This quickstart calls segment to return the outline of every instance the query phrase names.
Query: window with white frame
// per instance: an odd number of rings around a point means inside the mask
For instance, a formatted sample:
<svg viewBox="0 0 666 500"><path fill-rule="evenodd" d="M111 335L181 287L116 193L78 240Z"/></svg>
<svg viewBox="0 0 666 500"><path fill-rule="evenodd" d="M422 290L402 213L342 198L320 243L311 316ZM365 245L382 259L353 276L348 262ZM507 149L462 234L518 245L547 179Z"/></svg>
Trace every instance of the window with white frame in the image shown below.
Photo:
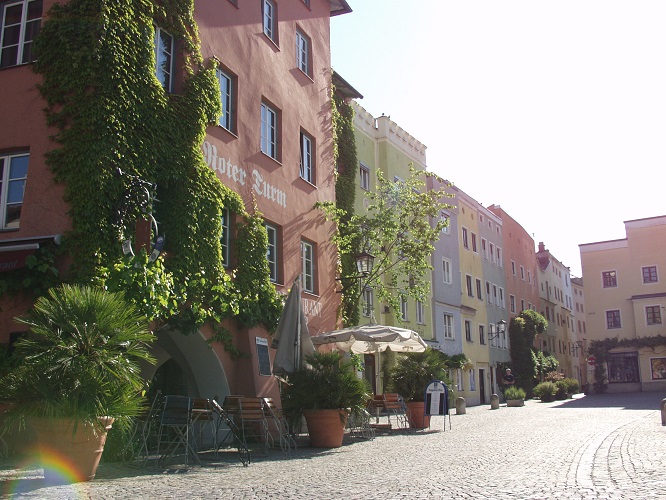
<svg viewBox="0 0 666 500"><path fill-rule="evenodd" d="M360 165L360 188L367 191L370 190L370 168L362 163Z"/></svg>
<svg viewBox="0 0 666 500"><path fill-rule="evenodd" d="M501 348L503 349L507 349L508 347L507 338L507 334L506 329L500 333L501 344Z"/></svg>
<svg viewBox="0 0 666 500"><path fill-rule="evenodd" d="M477 278L475 281L476 283L476 291L477 297L479 300L483 300L482 295L482 284L481 280Z"/></svg>
<svg viewBox="0 0 666 500"><path fill-rule="evenodd" d="M646 266L642 268L642 278L644 284L651 283L657 283L658 281L657 270L657 266Z"/></svg>
<svg viewBox="0 0 666 500"><path fill-rule="evenodd" d="M417 299L416 304L416 320L417 324L425 324L425 310L423 302Z"/></svg>
<svg viewBox="0 0 666 500"><path fill-rule="evenodd" d="M499 288L499 306L503 308L505 308L505 304L504 289L500 287Z"/></svg>
<svg viewBox="0 0 666 500"><path fill-rule="evenodd" d="M602 282L603 288L617 287L617 275L615 270L611 271L602 271Z"/></svg>
<svg viewBox="0 0 666 500"><path fill-rule="evenodd" d="M465 319L464 323L465 333L465 337L468 342L473 342L472 333L472 328L471 321Z"/></svg>
<svg viewBox="0 0 666 500"><path fill-rule="evenodd" d="M278 229L276 226L267 223L266 226L268 241L267 260L269 265L270 279L273 283L279 282L278 265L279 252L278 251Z"/></svg>
<svg viewBox="0 0 666 500"><path fill-rule="evenodd" d="M2 23L0 29L0 68L9 67L32 62L34 61L33 48L33 42L40 29L42 16L43 0L21 0L17 1L0 2L0 19Z"/></svg>
<svg viewBox="0 0 666 500"><path fill-rule="evenodd" d="M262 0L263 4L263 30L264 34L276 44L278 43L277 18L276 6L273 0Z"/></svg>
<svg viewBox="0 0 666 500"><path fill-rule="evenodd" d="M315 252L314 245L310 242L301 239L301 249L302 271L303 289L308 292L315 293L316 282L315 281Z"/></svg>
<svg viewBox="0 0 666 500"><path fill-rule="evenodd" d="M487 302L492 304L491 284L489 281L486 281L486 298Z"/></svg>
<svg viewBox="0 0 666 500"><path fill-rule="evenodd" d="M470 297L474 297L473 283L471 275L466 275L466 283L467 295Z"/></svg>
<svg viewBox="0 0 666 500"><path fill-rule="evenodd" d="M448 284L448 285L452 284L452 271L451 273L452 264L451 260L444 258L443 257L442 264L443 280L444 284Z"/></svg>
<svg viewBox="0 0 666 500"><path fill-rule="evenodd" d="M406 297L401 297L400 299L401 319L404 321L408 321L408 302Z"/></svg>
<svg viewBox="0 0 666 500"><path fill-rule="evenodd" d="M162 86L166 92L171 92L173 84L174 54L174 48L175 44L174 37L160 27L155 27L155 42L156 64L156 76Z"/></svg>
<svg viewBox="0 0 666 500"><path fill-rule="evenodd" d="M278 161L278 112L266 103L262 101L261 108L261 152Z"/></svg>
<svg viewBox="0 0 666 500"><path fill-rule="evenodd" d="M487 247L488 243L486 239L482 238L481 243L482 255L484 259L484 260L488 260L488 249Z"/></svg>
<svg viewBox="0 0 666 500"><path fill-rule="evenodd" d="M621 328L621 319L619 310L607 310L606 313L607 329L614 329Z"/></svg>
<svg viewBox="0 0 666 500"><path fill-rule="evenodd" d="M516 276L516 265L515 261L512 260L511 263L511 268L513 277L514 276Z"/></svg>
<svg viewBox="0 0 666 500"><path fill-rule="evenodd" d="M497 263L498 267L502 268L503 266L502 250L500 247L496 247L497 261Z"/></svg>
<svg viewBox="0 0 666 500"><path fill-rule="evenodd" d="M300 177L311 184L315 184L314 179L313 146L314 142L313 138L306 133L302 131L300 133Z"/></svg>
<svg viewBox="0 0 666 500"><path fill-rule="evenodd" d="M645 306L646 314L646 319L647 325L654 325L662 323L661 316L661 311L660 313L661 307L659 306Z"/></svg>
<svg viewBox="0 0 666 500"><path fill-rule="evenodd" d="M484 325L480 324L479 327L479 342L481 345L485 345L486 343L485 330Z"/></svg>
<svg viewBox="0 0 666 500"><path fill-rule="evenodd" d="M296 63L298 68L304 73L309 76L312 76L311 67L311 48L310 38L299 30L296 30Z"/></svg>
<svg viewBox="0 0 666 500"><path fill-rule="evenodd" d="M496 257L495 250L495 246L493 243L489 243L489 249L491 262L494 264L496 264Z"/></svg>
<svg viewBox="0 0 666 500"><path fill-rule="evenodd" d="M494 284L492 285L493 295L493 301L496 306L497 306L501 305L499 304L498 287Z"/></svg>
<svg viewBox="0 0 666 500"><path fill-rule="evenodd" d="M523 280L525 280L525 271L524 266L521 265L520 268L520 278Z"/></svg>
<svg viewBox="0 0 666 500"><path fill-rule="evenodd" d="M221 246L223 262L224 267L230 267L230 213L228 209L224 209L222 213L221 222L222 231L221 232Z"/></svg>
<svg viewBox="0 0 666 500"><path fill-rule="evenodd" d="M367 317L371 317L374 307L374 303L373 290L370 286L366 286L363 291L362 298L362 310L363 316Z"/></svg>
<svg viewBox="0 0 666 500"><path fill-rule="evenodd" d="M29 154L23 153L0 156L0 173L1 171L0 186L0 229L12 229L19 228L20 219L24 196L24 192L27 178L29 159Z"/></svg>
<svg viewBox="0 0 666 500"><path fill-rule="evenodd" d="M478 253L477 244L477 236L476 234L472 232L471 234L471 238L472 248L473 252Z"/></svg>
<svg viewBox="0 0 666 500"><path fill-rule="evenodd" d="M512 313L516 313L516 299L514 295L510 295L510 312Z"/></svg>
<svg viewBox="0 0 666 500"><path fill-rule="evenodd" d="M442 213L440 217L441 220L446 223L442 228L442 233L445 234L450 234L450 219L449 215L443 212Z"/></svg>
<svg viewBox="0 0 666 500"><path fill-rule="evenodd" d="M476 391L475 371L474 369L470 369L469 372L469 383L470 391Z"/></svg>
<svg viewBox="0 0 666 500"><path fill-rule="evenodd" d="M218 69L217 71L217 75L220 87L220 96L222 107L222 112L218 121L219 125L231 132L234 133L236 128L235 121L235 112L234 114L236 88L235 90L236 81L236 77L225 71Z"/></svg>
<svg viewBox="0 0 666 500"><path fill-rule="evenodd" d="M449 314L445 313L443 315L443 335L445 339L454 340L454 316Z"/></svg>
<svg viewBox="0 0 666 500"><path fill-rule="evenodd" d="M467 228L463 227L461 228L462 234L462 242L465 249L469 249L468 234Z"/></svg>

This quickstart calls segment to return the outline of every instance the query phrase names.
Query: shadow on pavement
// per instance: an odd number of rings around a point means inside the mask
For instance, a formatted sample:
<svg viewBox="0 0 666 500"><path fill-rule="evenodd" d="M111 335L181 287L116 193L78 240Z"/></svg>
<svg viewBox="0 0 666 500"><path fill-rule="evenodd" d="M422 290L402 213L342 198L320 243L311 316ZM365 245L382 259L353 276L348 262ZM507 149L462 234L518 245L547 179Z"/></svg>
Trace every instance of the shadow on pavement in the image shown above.
<svg viewBox="0 0 666 500"><path fill-rule="evenodd" d="M556 405L551 406L553 409L564 408L600 408L607 407L620 408L630 410L660 410L660 405L662 400L666 395L660 392L641 393L614 393L594 394L586 395L569 400L565 400Z"/></svg>

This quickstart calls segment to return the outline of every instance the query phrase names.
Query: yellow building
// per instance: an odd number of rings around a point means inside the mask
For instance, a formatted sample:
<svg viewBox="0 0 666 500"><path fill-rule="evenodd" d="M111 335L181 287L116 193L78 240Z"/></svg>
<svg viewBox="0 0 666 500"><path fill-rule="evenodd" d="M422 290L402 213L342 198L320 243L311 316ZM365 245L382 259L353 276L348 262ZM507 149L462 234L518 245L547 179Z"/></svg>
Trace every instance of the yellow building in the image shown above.
<svg viewBox="0 0 666 500"><path fill-rule="evenodd" d="M595 361L605 369L605 382L609 392L653 391L666 390L666 343L664 336L663 312L666 307L666 288L664 284L666 269L666 215L624 222L626 235L624 239L584 244L579 246L585 287L585 301L587 342L606 340L610 349L607 355Z"/></svg>
<svg viewBox="0 0 666 500"><path fill-rule="evenodd" d="M394 122L388 116L374 117L356 102L352 101L355 114L354 119L354 128L357 156L359 163L358 168L355 213L365 213L369 202L367 193L376 189L378 170L389 181L399 182L409 178L411 165L418 170L426 171L426 147ZM361 306L362 323L369 323L373 317L380 324L401 326L415 331L426 340L433 340L432 315L429 307L432 302L432 289L426 300L422 302L409 299L401 303L401 319L397 319L387 305L376 303L376 298L371 289L365 289ZM374 358L370 354L365 361L367 380L377 380L372 372L380 368L374 366ZM381 393L383 387L373 387L376 392Z"/></svg>

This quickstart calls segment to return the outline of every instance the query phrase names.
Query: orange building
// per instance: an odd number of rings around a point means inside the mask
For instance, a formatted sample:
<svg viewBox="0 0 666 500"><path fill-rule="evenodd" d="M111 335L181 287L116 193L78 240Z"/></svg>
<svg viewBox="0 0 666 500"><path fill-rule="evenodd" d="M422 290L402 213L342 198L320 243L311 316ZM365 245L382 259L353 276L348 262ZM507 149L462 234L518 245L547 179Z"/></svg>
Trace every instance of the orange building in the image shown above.
<svg viewBox="0 0 666 500"><path fill-rule="evenodd" d="M219 61L218 77L223 112L217 123L208 126L201 148L204 160L223 184L239 194L249 212L254 204L265 217L269 243L268 257L272 283L285 294L297 276L303 275L303 303L312 334L335 329L339 298L335 292L336 249L330 240L334 229L314 206L316 202L335 200L334 148L331 111L330 16L351 12L346 0L196 0L194 13L204 64L213 59ZM2 4L0 51L0 163L3 167L0 237L0 272L24 266L25 257L40 246L59 244L60 236L72 227L62 185L55 182L44 155L55 147L43 110L45 103L37 89L42 77L33 71L31 44L56 1L52 0L20 0ZM252 354L250 359L233 361L221 344L205 342L213 334L208 327L189 337L172 330L160 332L154 350L159 365L144 374L150 379L155 375L186 394L208 397L231 393L278 396L266 355L272 357L268 332L263 328L241 329L231 321L226 321L239 350ZM154 73L168 97L181 93L185 76L179 42L166 30L156 25L155 48L157 64ZM0 319L0 343L9 343L20 331L12 319L26 310L31 301L4 297ZM235 263L234 219L225 214L223 251L230 273ZM67 267L67 257L58 263L63 270Z"/></svg>

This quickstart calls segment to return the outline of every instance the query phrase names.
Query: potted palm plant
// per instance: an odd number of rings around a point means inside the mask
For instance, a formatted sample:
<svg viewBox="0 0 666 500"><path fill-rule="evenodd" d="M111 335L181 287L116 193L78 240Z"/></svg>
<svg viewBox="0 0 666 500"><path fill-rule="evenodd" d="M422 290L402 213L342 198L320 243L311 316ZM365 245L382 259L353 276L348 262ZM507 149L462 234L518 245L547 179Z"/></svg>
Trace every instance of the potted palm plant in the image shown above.
<svg viewBox="0 0 666 500"><path fill-rule="evenodd" d="M395 366L391 369L389 379L389 390L400 394L405 400L410 411L410 427L415 428L427 428L430 423L430 416L424 416L424 401L426 388L431 381L439 380L450 386L447 374L448 365L446 359L437 351L427 347L426 351L415 353L407 353L400 356Z"/></svg>
<svg viewBox="0 0 666 500"><path fill-rule="evenodd" d="M42 454L42 463L47 481L77 481L93 479L100 459L107 433L113 423L121 427L129 425L132 418L144 408L139 361L154 362L147 349L153 338L145 318L118 293L111 293L95 287L63 285L48 291L48 296L39 298L30 312L16 321L29 327L28 333L16 342L15 356L20 360L16 368L0 380L0 402L10 402L12 406L4 413L8 428L30 426L37 436L40 450L56 450L70 458L72 468L70 477L62 478L48 467L47 454Z"/></svg>
<svg viewBox="0 0 666 500"><path fill-rule="evenodd" d="M301 417L305 417L312 446L327 448L340 447L342 444L346 422L350 413L363 410L367 401L370 397L366 381L357 377L353 370L353 363L342 359L339 352L316 352L305 358L306 363L289 376L289 384L282 396L283 408L291 423L300 421Z"/></svg>

